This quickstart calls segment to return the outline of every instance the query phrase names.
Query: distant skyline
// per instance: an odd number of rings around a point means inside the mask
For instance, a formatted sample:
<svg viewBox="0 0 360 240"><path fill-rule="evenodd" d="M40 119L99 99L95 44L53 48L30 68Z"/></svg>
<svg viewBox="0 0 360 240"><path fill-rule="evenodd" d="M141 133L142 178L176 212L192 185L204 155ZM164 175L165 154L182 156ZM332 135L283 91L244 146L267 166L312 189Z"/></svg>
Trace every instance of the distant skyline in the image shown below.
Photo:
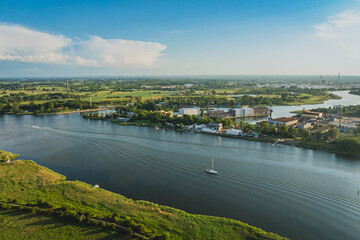
<svg viewBox="0 0 360 240"><path fill-rule="evenodd" d="M86 76L105 75L271 75L354 75L360 75L360 0L307 0L299 1L277 0L269 1L265 0L239 1L233 0L213 1L209 0L189 1L157 1L153 0L113 1L88 1L2 0L0 7L0 77Z"/></svg>

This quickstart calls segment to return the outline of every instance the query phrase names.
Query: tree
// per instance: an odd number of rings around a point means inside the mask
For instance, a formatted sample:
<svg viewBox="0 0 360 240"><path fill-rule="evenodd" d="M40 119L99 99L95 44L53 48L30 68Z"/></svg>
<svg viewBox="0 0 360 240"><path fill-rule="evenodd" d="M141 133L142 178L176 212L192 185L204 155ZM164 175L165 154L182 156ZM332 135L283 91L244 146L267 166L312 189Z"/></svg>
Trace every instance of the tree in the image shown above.
<svg viewBox="0 0 360 240"><path fill-rule="evenodd" d="M323 135L320 131L316 131L314 134L314 138L318 141L321 141L323 137Z"/></svg>
<svg viewBox="0 0 360 240"><path fill-rule="evenodd" d="M333 141L337 139L339 135L339 131L340 133L339 129L336 128L332 126L330 130L326 133L327 139L330 139L328 140Z"/></svg>
<svg viewBox="0 0 360 240"><path fill-rule="evenodd" d="M298 136L299 131L298 133L298 128L293 127L291 128L290 129L290 133L292 137L296 137L297 134Z"/></svg>
<svg viewBox="0 0 360 240"><path fill-rule="evenodd" d="M304 130L302 134L302 135L305 141L306 140L307 140L311 138L311 134L310 130L306 129L308 130Z"/></svg>

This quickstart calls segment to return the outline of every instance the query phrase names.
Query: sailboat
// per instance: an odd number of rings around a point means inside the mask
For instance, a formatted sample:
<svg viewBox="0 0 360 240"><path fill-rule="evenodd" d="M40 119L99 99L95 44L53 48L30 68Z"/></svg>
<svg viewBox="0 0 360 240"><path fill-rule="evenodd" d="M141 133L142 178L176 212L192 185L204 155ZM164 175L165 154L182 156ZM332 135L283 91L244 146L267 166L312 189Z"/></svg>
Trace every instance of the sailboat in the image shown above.
<svg viewBox="0 0 360 240"><path fill-rule="evenodd" d="M214 160L212 157L212 167L213 168L209 169L210 168L206 169L206 173L211 174L217 174L218 172L214 170Z"/></svg>

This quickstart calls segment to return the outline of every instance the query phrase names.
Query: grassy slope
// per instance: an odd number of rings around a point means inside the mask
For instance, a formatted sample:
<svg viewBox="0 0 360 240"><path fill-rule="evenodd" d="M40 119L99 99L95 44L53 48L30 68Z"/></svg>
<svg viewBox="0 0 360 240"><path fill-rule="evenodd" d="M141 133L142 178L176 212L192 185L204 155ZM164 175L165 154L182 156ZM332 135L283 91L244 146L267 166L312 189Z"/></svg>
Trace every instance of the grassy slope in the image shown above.
<svg viewBox="0 0 360 240"><path fill-rule="evenodd" d="M235 220L209 216L189 214L183 211L143 201L134 201L117 194L101 189L95 189L88 184L77 181L65 181L65 177L37 164L32 161L27 161L19 160L8 164L0 164L0 200L6 201L10 199L17 199L19 203L31 202L35 203L38 199L42 199L60 206L66 206L70 208L87 211L102 216L110 215L116 211L123 217L128 216L136 222L144 224L148 229L153 230L159 233L169 233L172 239L283 239L276 235L267 233L261 230Z"/></svg>
<svg viewBox="0 0 360 240"><path fill-rule="evenodd" d="M13 210L0 211L0 239L14 240L21 239L37 239L41 240L54 239L76 239L80 240L84 239L127 239L116 232L99 227L83 225L75 221L56 217L36 214Z"/></svg>

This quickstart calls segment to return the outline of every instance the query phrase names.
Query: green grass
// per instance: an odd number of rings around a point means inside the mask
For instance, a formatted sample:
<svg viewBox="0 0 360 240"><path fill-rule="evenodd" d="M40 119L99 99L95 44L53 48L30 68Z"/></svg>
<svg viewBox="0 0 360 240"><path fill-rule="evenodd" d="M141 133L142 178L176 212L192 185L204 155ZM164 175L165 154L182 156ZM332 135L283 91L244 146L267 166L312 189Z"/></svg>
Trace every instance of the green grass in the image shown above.
<svg viewBox="0 0 360 240"><path fill-rule="evenodd" d="M21 239L38 239L40 240L55 239L59 240L64 239L79 239L77 240L86 239L130 239L114 231L95 226L88 226L72 220L51 216L37 214L16 210L2 210L0 213L0 239L14 240Z"/></svg>
<svg viewBox="0 0 360 240"><path fill-rule="evenodd" d="M152 122L149 120L134 120L136 121L120 122L116 122L120 125L125 126L133 125L140 126L144 126L155 127L159 125L160 124Z"/></svg>
<svg viewBox="0 0 360 240"><path fill-rule="evenodd" d="M120 92L102 91L91 94L91 99L93 102L108 101L118 101L124 99L128 99L128 97L141 97L142 100L156 99L160 99L162 97L171 96L172 94L165 92L161 91L145 90L143 91L135 90L132 92ZM90 97L86 97L88 98L84 98L85 101L90 101Z"/></svg>
<svg viewBox="0 0 360 240"><path fill-rule="evenodd" d="M19 155L17 154L11 153L1 150L0 151L0 164L3 161L10 161L15 159L19 157Z"/></svg>
<svg viewBox="0 0 360 240"><path fill-rule="evenodd" d="M315 150L322 150L337 154L346 155L351 155L350 153L339 150L336 144L331 143L321 142L313 140L305 140L307 141L302 141L298 142L297 146Z"/></svg>
<svg viewBox="0 0 360 240"><path fill-rule="evenodd" d="M90 185L79 181L66 181L65 177L46 168L39 165L32 161L17 160L8 164L0 164L0 200L7 201L16 199L18 203L35 203L40 199L51 203L58 207L65 207L79 211L89 212L100 217L110 216L114 213L118 213L123 218L128 217L138 224L144 224L147 230L163 234L169 234L171 239L280 239L284 239L274 234L265 232L260 229L252 227L239 221L223 218L200 215L190 214L180 210L144 201L134 201L125 197L100 188L94 188Z"/></svg>

